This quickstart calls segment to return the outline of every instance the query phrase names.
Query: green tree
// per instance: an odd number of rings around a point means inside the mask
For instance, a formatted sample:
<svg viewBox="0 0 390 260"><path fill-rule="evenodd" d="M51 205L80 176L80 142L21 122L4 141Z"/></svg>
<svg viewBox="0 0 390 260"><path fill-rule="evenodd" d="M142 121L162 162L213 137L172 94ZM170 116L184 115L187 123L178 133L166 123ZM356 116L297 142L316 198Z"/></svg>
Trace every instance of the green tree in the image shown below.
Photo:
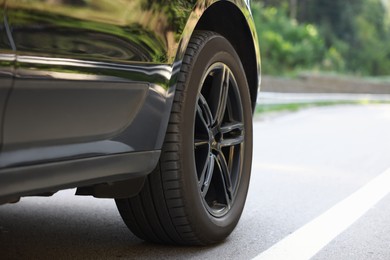
<svg viewBox="0 0 390 260"><path fill-rule="evenodd" d="M258 3L253 5L253 13L256 24L258 24L257 28L263 57L263 71L267 74L279 74L282 72L286 73L298 69L312 69L320 66L326 51L324 43L319 35L318 30L314 25L308 24L299 24L289 18L288 13L285 9L278 9L274 7L265 7Z"/></svg>
<svg viewBox="0 0 390 260"><path fill-rule="evenodd" d="M319 38L323 39L327 51L323 52L323 68L330 69L343 69L360 74L371 75L388 75L390 66L389 62L390 58L390 5L383 5L389 2L389 0L291 0L260 0L259 2L263 4L265 9L273 7L277 9L279 14L283 12L301 25L313 24L319 31ZM273 30L274 33L280 35L272 37L272 39L283 38L287 37L284 30L278 31ZM259 24L260 27L264 26L268 29L267 25Z"/></svg>

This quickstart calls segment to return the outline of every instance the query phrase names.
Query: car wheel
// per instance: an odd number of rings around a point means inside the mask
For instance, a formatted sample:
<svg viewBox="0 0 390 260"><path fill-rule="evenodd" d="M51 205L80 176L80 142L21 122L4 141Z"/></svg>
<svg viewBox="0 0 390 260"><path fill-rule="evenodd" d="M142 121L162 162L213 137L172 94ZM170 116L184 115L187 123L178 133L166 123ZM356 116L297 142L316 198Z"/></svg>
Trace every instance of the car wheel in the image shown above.
<svg viewBox="0 0 390 260"><path fill-rule="evenodd" d="M206 245L222 241L233 231L242 213L249 184L252 156L252 112L248 86L244 70L239 57L229 42L219 34L207 31L196 31L192 37L188 46L178 78L172 110L160 160L156 168L148 177L140 194L133 198L116 200L119 211L126 224L134 234L145 240L161 243L193 245Z"/></svg>

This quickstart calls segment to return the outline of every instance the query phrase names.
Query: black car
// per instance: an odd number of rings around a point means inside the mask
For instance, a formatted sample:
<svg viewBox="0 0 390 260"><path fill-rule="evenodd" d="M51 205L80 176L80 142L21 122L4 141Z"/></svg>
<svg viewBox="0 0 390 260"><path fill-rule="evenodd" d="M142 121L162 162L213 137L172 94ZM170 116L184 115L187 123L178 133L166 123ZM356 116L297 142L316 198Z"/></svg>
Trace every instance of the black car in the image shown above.
<svg viewBox="0 0 390 260"><path fill-rule="evenodd" d="M244 206L250 178L252 154L252 120L260 79L259 49L248 0L1 0L0 72L0 204L16 202L23 196L49 196L62 189L77 188L76 195L91 195L98 198L114 198L123 219L132 232L142 239L159 243L197 245L211 244L225 239L236 226Z"/></svg>

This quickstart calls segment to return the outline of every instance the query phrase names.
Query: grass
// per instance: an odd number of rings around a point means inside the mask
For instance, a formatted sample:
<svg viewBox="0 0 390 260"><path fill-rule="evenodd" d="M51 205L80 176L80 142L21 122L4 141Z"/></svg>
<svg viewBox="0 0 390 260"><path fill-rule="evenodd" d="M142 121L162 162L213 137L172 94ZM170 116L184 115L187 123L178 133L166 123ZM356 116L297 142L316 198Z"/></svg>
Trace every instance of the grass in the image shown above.
<svg viewBox="0 0 390 260"><path fill-rule="evenodd" d="M390 101L382 101L362 100L355 101L325 101L311 102L297 103L275 104L258 104L256 108L256 114L261 115L266 113L287 112L294 112L302 109L314 107L320 107L340 105L357 105L380 104L390 104Z"/></svg>
<svg viewBox="0 0 390 260"><path fill-rule="evenodd" d="M297 69L285 74L281 77L288 78L299 78L303 76L320 76L339 79L344 80L358 79L362 81L366 81L370 83L375 83L390 84L390 75L382 76L368 76L346 72L342 73L335 71L307 70L301 70Z"/></svg>

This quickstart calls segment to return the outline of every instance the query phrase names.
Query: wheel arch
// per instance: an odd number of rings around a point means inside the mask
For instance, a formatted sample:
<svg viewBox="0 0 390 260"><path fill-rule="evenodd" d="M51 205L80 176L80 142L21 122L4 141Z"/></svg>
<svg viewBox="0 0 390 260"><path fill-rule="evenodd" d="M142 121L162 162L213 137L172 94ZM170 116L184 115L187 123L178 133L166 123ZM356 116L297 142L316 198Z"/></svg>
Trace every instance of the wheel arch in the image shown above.
<svg viewBox="0 0 390 260"><path fill-rule="evenodd" d="M257 41L257 37L253 21L251 17L249 8L243 1L239 1L235 4L229 1L217 1L206 9L200 18L194 30L208 30L216 32L225 37L233 46L240 58L245 71L250 93L253 112L256 104L257 95L261 81L260 70L260 56Z"/></svg>

